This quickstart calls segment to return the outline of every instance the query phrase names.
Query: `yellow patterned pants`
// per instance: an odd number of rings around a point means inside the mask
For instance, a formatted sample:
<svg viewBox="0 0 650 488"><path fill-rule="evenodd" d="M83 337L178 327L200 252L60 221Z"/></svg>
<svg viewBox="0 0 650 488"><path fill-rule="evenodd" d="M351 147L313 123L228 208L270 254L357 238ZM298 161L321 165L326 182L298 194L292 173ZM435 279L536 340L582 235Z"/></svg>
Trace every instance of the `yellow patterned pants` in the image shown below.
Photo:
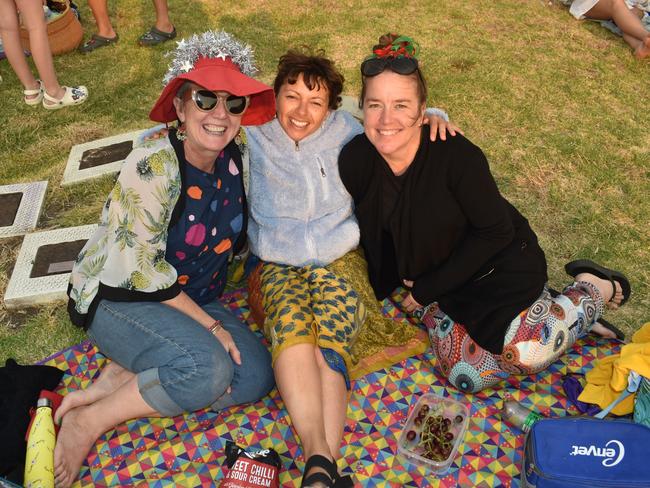
<svg viewBox="0 0 650 488"><path fill-rule="evenodd" d="M356 292L347 282L324 267L312 265L301 267L297 267L272 263L264 263L261 273L261 289L266 319L264 325L265 335L272 341L272 357L274 362L281 352L288 347L302 343L314 344L321 348L328 363L332 369L339 371L348 379L347 372L352 367L351 348L365 319L366 311ZM328 354L332 350L337 354Z"/></svg>

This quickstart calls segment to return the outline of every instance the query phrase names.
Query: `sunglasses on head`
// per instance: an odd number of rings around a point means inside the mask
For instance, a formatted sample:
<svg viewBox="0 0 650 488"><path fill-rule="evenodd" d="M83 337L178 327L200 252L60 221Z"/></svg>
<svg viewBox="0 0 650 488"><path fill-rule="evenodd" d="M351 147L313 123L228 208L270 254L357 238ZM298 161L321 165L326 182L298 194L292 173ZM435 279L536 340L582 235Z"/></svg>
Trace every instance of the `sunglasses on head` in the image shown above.
<svg viewBox="0 0 650 488"><path fill-rule="evenodd" d="M247 108L249 101L249 97L245 96L229 95L220 95L212 91L205 89L193 89L191 97L198 109L204 112L209 112L216 108L220 101L222 101L227 112L232 115L241 115Z"/></svg>
<svg viewBox="0 0 650 488"><path fill-rule="evenodd" d="M418 69L418 62L416 58L403 56L394 57L390 57L371 57L362 62L361 69L362 75L370 77L380 74L388 68L397 73L403 75L410 75Z"/></svg>

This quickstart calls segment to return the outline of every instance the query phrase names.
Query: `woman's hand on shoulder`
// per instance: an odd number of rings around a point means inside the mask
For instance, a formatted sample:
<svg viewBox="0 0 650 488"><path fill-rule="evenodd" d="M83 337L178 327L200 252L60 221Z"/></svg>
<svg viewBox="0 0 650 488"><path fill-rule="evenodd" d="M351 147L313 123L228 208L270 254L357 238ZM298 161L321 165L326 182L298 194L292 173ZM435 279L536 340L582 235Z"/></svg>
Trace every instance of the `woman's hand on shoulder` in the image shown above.
<svg viewBox="0 0 650 488"><path fill-rule="evenodd" d="M161 127L154 130L150 130L144 133L142 138L142 142L149 142L164 138L168 135L169 131L167 127Z"/></svg>
<svg viewBox="0 0 650 488"><path fill-rule="evenodd" d="M448 133L452 136L456 136L456 133L465 134L457 125L450 121L448 121L436 114L430 113L425 113L423 123L430 125L430 140L434 142L439 134L441 140L445 142Z"/></svg>

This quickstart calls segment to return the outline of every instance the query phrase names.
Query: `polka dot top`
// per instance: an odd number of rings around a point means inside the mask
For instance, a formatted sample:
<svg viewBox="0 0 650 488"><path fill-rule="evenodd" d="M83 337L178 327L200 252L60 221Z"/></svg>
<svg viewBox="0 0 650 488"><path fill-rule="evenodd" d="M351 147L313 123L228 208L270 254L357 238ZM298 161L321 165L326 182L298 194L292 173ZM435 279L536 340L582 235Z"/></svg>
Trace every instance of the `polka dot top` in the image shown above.
<svg viewBox="0 0 650 488"><path fill-rule="evenodd" d="M170 228L167 241L166 260L177 269L179 283L184 291L196 302L201 305L206 304L222 294L226 283L228 259L233 246L242 230L243 220L242 186L240 172L230 154L230 149L226 148L217 158L214 174L207 173L184 161L184 177L185 205L184 210L176 224Z"/></svg>

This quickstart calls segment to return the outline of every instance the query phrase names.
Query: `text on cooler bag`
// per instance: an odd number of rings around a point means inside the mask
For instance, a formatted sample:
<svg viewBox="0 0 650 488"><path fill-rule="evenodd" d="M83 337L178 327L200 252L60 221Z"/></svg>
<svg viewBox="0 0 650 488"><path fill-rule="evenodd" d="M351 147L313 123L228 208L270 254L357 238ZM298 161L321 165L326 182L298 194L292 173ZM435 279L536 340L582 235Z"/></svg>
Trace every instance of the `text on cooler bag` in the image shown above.
<svg viewBox="0 0 650 488"><path fill-rule="evenodd" d="M597 447L593 445L585 446L581 446L573 445L572 447L573 451L569 454L572 456L580 455L581 456L585 456L604 457L602 465L606 467L612 467L620 463L625 454L625 449L623 444L617 440L610 440L605 445L605 447ZM616 447L608 447L613 444L618 447L618 455L616 458Z"/></svg>

